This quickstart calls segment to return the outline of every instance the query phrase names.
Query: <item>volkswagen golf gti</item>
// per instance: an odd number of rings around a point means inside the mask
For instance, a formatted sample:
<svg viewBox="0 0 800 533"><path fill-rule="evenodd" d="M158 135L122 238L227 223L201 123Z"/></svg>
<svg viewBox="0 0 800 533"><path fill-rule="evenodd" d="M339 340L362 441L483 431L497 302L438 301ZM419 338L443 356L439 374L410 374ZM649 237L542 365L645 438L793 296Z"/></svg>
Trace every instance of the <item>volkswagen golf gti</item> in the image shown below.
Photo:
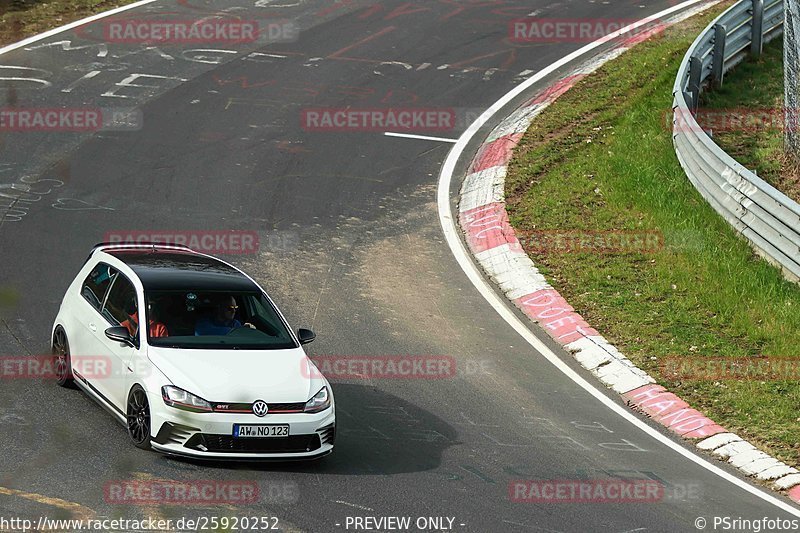
<svg viewBox="0 0 800 533"><path fill-rule="evenodd" d="M315 339L314 332L302 328L295 334L266 292L249 276L226 262L184 247L155 244L99 244L92 249L90 256L66 292L52 330L52 347L58 385L76 385L125 425L133 445L167 454L212 459L262 460L316 459L332 452L335 436L335 408L332 388L301 347Z"/></svg>

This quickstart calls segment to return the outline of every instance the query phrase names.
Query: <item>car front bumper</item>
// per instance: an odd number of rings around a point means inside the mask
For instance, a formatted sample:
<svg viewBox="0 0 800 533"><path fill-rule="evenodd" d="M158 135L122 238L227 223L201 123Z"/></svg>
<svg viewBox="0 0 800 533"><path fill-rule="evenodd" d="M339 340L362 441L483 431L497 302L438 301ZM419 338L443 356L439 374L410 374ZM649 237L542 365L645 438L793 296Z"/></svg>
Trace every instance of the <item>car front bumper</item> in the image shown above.
<svg viewBox="0 0 800 533"><path fill-rule="evenodd" d="M152 442L151 447L158 452L168 455L208 460L237 461L287 461L310 460L319 459L333 452L333 445L327 444L312 452L296 453L233 453L211 452L202 452L180 447L176 447L171 445L162 445Z"/></svg>
<svg viewBox="0 0 800 533"><path fill-rule="evenodd" d="M320 413L276 413L260 417L247 413L194 413L166 406L162 403L160 408L151 411L151 421L154 433L151 443L153 449L163 453L204 459L249 460L273 460L316 459L332 452L335 439L335 405ZM235 424L260 425L289 424L289 437L241 438L233 436Z"/></svg>

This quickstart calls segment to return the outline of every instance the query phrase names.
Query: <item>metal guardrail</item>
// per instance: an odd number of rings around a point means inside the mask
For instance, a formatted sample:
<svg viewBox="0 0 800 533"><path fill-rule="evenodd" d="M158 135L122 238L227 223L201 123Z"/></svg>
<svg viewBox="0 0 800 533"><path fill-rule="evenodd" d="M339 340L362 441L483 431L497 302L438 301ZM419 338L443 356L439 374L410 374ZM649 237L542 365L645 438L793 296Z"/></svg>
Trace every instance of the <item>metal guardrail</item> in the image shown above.
<svg viewBox="0 0 800 533"><path fill-rule="evenodd" d="M687 52L680 66L673 90L673 144L680 163L691 182L711 206L751 243L757 252L770 262L781 268L785 276L793 281L800 281L800 205L761 179L753 172L745 168L716 145L697 122L694 116L701 91L706 87L721 84L727 71L749 55L760 56L763 44L783 33L783 0L741 0L712 22L695 40Z"/></svg>

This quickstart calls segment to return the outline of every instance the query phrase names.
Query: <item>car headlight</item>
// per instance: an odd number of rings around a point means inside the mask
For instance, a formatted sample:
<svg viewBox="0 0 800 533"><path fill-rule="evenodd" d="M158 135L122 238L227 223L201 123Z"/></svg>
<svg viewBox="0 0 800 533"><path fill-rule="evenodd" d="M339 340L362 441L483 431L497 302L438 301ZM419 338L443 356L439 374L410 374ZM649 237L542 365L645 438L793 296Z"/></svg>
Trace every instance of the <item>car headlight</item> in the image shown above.
<svg viewBox="0 0 800 533"><path fill-rule="evenodd" d="M327 387L323 387L319 392L306 403L304 410L307 413L315 413L320 412L326 409L330 406L330 395Z"/></svg>
<svg viewBox="0 0 800 533"><path fill-rule="evenodd" d="M164 386L162 389L162 396L166 405L179 409L195 412L211 412L213 409L210 403L204 399L197 396L177 387L171 386Z"/></svg>

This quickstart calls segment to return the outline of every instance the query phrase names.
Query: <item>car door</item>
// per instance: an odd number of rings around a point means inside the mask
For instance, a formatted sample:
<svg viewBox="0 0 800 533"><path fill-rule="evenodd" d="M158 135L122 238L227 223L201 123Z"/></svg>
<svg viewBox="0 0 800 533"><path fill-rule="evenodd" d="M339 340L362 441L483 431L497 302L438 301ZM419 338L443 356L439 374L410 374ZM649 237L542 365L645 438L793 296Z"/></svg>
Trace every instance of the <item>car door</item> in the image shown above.
<svg viewBox="0 0 800 533"><path fill-rule="evenodd" d="M102 261L94 267L81 286L81 296L77 298L75 316L77 327L69 335L73 372L76 378L82 381L96 392L107 398L107 391L103 380L110 370L110 361L105 344L102 340L106 322L101 314L106 298L118 271Z"/></svg>
<svg viewBox="0 0 800 533"><path fill-rule="evenodd" d="M131 362L134 356L139 350L141 335L145 333L139 329L138 295L134 286L126 276L121 273L117 272L104 303L101 313L105 323L102 331L97 331L108 355L110 368L107 376L103 377L104 387L107 392L107 398L124 413L126 412L128 375L132 370ZM134 339L134 346L109 339L105 334L105 329L117 326L127 326Z"/></svg>

